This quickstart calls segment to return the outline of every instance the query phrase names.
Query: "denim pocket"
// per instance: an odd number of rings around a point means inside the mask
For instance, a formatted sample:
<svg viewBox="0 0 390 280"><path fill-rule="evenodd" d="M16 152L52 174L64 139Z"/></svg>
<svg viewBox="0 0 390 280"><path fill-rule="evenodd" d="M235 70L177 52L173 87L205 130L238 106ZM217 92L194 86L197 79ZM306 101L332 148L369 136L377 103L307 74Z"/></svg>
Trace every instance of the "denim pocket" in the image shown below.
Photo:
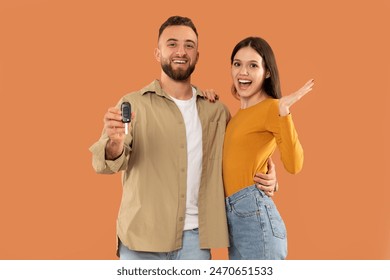
<svg viewBox="0 0 390 280"><path fill-rule="evenodd" d="M244 218L253 216L257 214L259 210L256 202L256 198L253 194L249 193L237 199L233 202L231 204L232 211L239 217L243 217Z"/></svg>
<svg viewBox="0 0 390 280"><path fill-rule="evenodd" d="M272 199L269 199L269 200L265 202L265 206L268 217L271 225L272 231L274 236L282 239L286 238L286 228L283 220Z"/></svg>

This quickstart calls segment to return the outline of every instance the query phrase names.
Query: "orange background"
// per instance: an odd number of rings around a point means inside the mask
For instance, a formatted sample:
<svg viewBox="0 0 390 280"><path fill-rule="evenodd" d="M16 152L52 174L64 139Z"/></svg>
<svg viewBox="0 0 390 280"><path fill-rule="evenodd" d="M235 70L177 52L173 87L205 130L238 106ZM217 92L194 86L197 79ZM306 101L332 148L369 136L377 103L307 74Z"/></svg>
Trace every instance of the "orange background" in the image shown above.
<svg viewBox="0 0 390 280"><path fill-rule="evenodd" d="M0 87L1 99L0 122L1 126L0 227L0 259L115 259L115 223L121 195L120 175L105 176L95 174L91 166L91 155L87 148L100 137L103 116L107 108L115 104L124 93L139 89L161 74L153 55L159 26L169 16L178 14L191 17L199 30L200 58L192 82L203 88L215 88L234 114L240 105L230 94L230 52L238 41L249 35L262 36L272 45L277 58L284 94L294 91L310 78L316 79L315 90L292 108L294 119L305 153L304 170L298 175L289 175L274 155L281 189L275 199L288 228L289 240L289 259L390 259L389 124L389 23L390 4L386 0L356 1L269 1L251 0L231 3L227 1L176 1L30 0L0 0ZM226 249L213 250L214 259L226 259Z"/></svg>

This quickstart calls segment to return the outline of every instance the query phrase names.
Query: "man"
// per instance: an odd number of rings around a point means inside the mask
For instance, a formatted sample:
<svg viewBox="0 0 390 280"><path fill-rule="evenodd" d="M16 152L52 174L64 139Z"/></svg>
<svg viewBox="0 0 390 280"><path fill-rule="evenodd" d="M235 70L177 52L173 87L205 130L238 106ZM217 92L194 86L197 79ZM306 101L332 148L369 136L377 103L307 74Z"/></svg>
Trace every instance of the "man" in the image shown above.
<svg viewBox="0 0 390 280"><path fill-rule="evenodd" d="M121 259L210 259L210 248L227 247L229 243L223 192L221 163L223 139L226 125L230 118L229 110L219 102L214 103L207 101L199 89L191 85L191 75L199 58L197 29L189 18L176 16L170 18L160 27L157 47L155 51L156 60L162 65L161 77L139 91L124 96L116 106L109 109L104 118L104 130L100 139L90 149L93 155L93 165L96 172L109 174L122 171L123 194L117 222L118 252ZM126 135L119 108L123 101L129 102L134 112L128 134ZM272 163L270 172L255 180L263 185L263 189L272 193L276 180Z"/></svg>

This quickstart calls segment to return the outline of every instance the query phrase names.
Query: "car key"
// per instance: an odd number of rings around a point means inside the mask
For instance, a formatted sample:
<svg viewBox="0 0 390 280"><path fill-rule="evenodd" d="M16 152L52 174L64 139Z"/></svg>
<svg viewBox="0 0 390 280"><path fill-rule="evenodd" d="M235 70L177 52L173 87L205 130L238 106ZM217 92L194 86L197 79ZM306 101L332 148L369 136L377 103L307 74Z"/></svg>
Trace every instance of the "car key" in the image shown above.
<svg viewBox="0 0 390 280"><path fill-rule="evenodd" d="M124 102L121 104L122 122L125 123L125 133L127 136L128 132L128 123L130 122L131 118L131 106L129 102Z"/></svg>

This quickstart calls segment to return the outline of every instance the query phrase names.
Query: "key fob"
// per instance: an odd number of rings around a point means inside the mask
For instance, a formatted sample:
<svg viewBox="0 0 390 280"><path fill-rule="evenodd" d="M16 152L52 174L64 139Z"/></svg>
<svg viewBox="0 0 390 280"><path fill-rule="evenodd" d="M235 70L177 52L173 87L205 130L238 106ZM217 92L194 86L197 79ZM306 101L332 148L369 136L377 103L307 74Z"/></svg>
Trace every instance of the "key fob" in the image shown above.
<svg viewBox="0 0 390 280"><path fill-rule="evenodd" d="M129 123L131 120L131 106L129 102L123 102L121 105L122 121L124 123Z"/></svg>

